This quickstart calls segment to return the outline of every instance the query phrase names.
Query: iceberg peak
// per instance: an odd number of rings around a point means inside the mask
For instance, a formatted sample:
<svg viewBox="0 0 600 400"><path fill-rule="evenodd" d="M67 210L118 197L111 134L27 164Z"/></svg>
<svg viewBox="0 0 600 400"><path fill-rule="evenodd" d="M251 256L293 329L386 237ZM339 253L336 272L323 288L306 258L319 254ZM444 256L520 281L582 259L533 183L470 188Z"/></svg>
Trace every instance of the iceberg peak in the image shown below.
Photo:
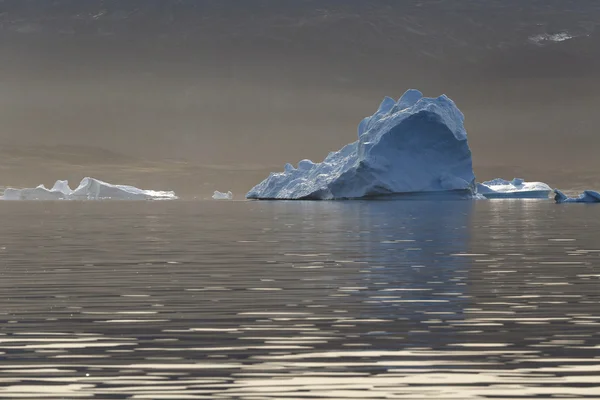
<svg viewBox="0 0 600 400"><path fill-rule="evenodd" d="M310 160L306 159L302 160L298 163L298 170L307 171L313 168L315 164Z"/></svg>
<svg viewBox="0 0 600 400"><path fill-rule="evenodd" d="M392 98L388 96L385 96L383 100L378 109L377 114L381 114L382 115L387 113L396 105L396 101Z"/></svg>
<svg viewBox="0 0 600 400"><path fill-rule="evenodd" d="M358 138L370 128L370 122L376 117L381 117L389 113L396 107L397 103L392 97L386 96L381 103L378 109L374 115L369 117L364 118L358 125Z"/></svg>
<svg viewBox="0 0 600 400"><path fill-rule="evenodd" d="M69 185L68 180L57 180L53 186L50 190L53 191L60 192L66 195L69 195L73 193Z"/></svg>
<svg viewBox="0 0 600 400"><path fill-rule="evenodd" d="M409 89L402 95L397 104L400 110L408 108L413 106L420 100L424 97L422 93L418 90L414 89Z"/></svg>

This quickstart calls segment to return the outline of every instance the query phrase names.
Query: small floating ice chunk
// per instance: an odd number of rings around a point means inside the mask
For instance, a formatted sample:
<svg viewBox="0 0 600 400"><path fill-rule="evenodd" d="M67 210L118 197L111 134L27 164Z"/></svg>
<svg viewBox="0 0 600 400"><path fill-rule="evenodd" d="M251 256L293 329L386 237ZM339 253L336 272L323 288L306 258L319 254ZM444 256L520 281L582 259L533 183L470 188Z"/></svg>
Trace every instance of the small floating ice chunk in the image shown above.
<svg viewBox="0 0 600 400"><path fill-rule="evenodd" d="M82 180L77 188L73 191L69 186L68 181L64 180L58 180L50 190L41 185L35 188L26 188L22 189L6 188L0 199L5 200L156 200L167 200L178 199L174 192L170 191L163 191L145 190L126 185L113 185L97 179L87 177Z"/></svg>
<svg viewBox="0 0 600 400"><path fill-rule="evenodd" d="M217 191L214 191L214 193L212 197L215 200L231 200L233 199L233 195L231 191L229 191L226 193L221 192Z"/></svg>
<svg viewBox="0 0 600 400"><path fill-rule="evenodd" d="M595 191L587 190L575 198L571 198L565 195L564 193L557 189L554 189L555 195L554 200L555 198L556 203L600 203L600 193Z"/></svg>
<svg viewBox="0 0 600 400"><path fill-rule="evenodd" d="M548 42L561 42L572 39L576 37L572 35L567 32L558 32L560 33L550 34L546 33L533 36L529 37L530 41L538 45L541 45Z"/></svg>
<svg viewBox="0 0 600 400"><path fill-rule="evenodd" d="M553 188L542 182L526 182L520 178L514 178L511 182L500 178L497 178L492 180L477 184L477 193L482 195L487 198L491 199L496 198L548 198Z"/></svg>

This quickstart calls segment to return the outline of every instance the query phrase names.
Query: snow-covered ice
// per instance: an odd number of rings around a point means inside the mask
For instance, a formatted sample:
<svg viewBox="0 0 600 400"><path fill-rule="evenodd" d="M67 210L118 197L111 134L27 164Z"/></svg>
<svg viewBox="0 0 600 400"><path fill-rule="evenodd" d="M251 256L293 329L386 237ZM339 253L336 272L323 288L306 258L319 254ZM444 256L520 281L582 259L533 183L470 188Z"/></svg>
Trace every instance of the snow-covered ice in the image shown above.
<svg viewBox="0 0 600 400"><path fill-rule="evenodd" d="M332 152L319 164L306 159L299 162L297 168L287 163L283 172L273 174L250 190L246 197L252 199L350 199L402 194L441 195L471 197L475 191L475 177L473 172L471 154L464 125L464 116L451 99L444 95L436 98L425 98L419 91L410 89L397 102L386 96L375 114L364 119L358 126L358 141L349 144L336 152Z"/></svg>
<svg viewBox="0 0 600 400"><path fill-rule="evenodd" d="M498 198L548 198L553 188L542 182L526 182L522 179L514 178L511 182L503 179L497 178L492 180L477 184L477 193L478 193L489 199Z"/></svg>
<svg viewBox="0 0 600 400"><path fill-rule="evenodd" d="M221 192L217 191L214 191L214 193L212 197L212 199L217 200L231 200L233 199L233 195L231 191L229 191L226 193Z"/></svg>
<svg viewBox="0 0 600 400"><path fill-rule="evenodd" d="M178 199L173 191L163 191L145 190L126 185L115 185L104 182L97 179L87 177L82 180L77 188L72 190L66 180L58 180L51 189L47 189L43 184L35 188L26 188L22 189L6 188L3 195L0 199L5 200L154 200L167 200Z"/></svg>
<svg viewBox="0 0 600 400"><path fill-rule="evenodd" d="M587 190L575 198L571 198L565 195L564 193L557 189L554 189L555 195L554 200L555 198L556 203L600 203L600 193L595 191Z"/></svg>

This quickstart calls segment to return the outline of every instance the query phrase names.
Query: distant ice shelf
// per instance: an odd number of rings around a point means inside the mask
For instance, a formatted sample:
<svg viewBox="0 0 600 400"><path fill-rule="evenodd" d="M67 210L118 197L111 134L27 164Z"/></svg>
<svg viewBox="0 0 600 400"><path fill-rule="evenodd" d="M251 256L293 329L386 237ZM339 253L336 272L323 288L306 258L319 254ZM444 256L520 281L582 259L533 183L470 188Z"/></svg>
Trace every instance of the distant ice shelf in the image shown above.
<svg viewBox="0 0 600 400"><path fill-rule="evenodd" d="M500 178L497 178L492 180L477 184L477 193L480 194L489 199L528 198L547 199L552 191L552 188L548 185L542 182L526 182L522 179L518 178L514 178L511 182Z"/></svg>
<svg viewBox="0 0 600 400"><path fill-rule="evenodd" d="M358 140L327 156L322 163L314 163L309 160L301 160L296 167L286 164L283 172L273 174L250 190L246 196L250 199L298 199L321 200L370 198L408 194L434 195L438 198L474 197L475 192L475 178L472 167L471 151L468 144L463 115L452 100L445 95L435 98L426 98L417 90L410 89L397 101L387 96L373 115L364 119L358 126Z"/></svg>
<svg viewBox="0 0 600 400"><path fill-rule="evenodd" d="M16 189L14 188L6 188L3 194L0 198L2 200L172 200L178 198L173 191L166 191L144 190L132 186L124 185L115 185L107 183L97 179L87 177L82 180L77 188L73 190L69 187L68 181L64 180L58 180L51 189L47 189L43 184L33 188Z"/></svg>
<svg viewBox="0 0 600 400"><path fill-rule="evenodd" d="M573 198L568 197L564 193L557 189L554 189L555 195L554 200L555 198L556 203L600 203L600 193L595 191L587 190L582 193L577 197Z"/></svg>

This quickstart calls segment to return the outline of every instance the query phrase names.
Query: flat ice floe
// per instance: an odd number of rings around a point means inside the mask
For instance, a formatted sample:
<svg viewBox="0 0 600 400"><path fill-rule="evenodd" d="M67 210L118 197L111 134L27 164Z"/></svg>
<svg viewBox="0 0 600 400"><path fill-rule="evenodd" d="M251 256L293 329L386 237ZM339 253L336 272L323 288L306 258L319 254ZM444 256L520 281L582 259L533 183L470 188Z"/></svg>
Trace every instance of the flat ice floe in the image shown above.
<svg viewBox="0 0 600 400"><path fill-rule="evenodd" d="M47 189L44 185L40 185L35 188L26 188L22 189L6 188L3 195L0 199L5 200L172 200L178 198L173 191L163 191L145 190L126 185L115 185L104 182L97 179L87 177L82 180L77 188L72 190L66 180L58 180L51 189Z"/></svg>
<svg viewBox="0 0 600 400"><path fill-rule="evenodd" d="M452 100L445 95L435 98L425 98L418 90L408 90L397 102L387 96L373 115L364 119L358 126L358 140L327 156L322 163L314 163L309 160L301 160L296 168L287 163L283 172L273 174L250 190L246 197L250 199L310 199L321 200L367 198L382 196L414 194L442 197L458 195L471 198L475 192L475 178L472 167L471 151L468 144L463 115Z"/></svg>
<svg viewBox="0 0 600 400"><path fill-rule="evenodd" d="M477 193L480 194L489 199L500 198L548 198L553 188L542 182L526 182L522 179L518 178L514 178L511 182L503 179L498 178L493 180L477 184Z"/></svg>
<svg viewBox="0 0 600 400"><path fill-rule="evenodd" d="M226 193L221 192L217 191L214 191L214 193L212 197L212 199L217 200L231 200L233 199L233 195L231 191L229 191Z"/></svg>
<svg viewBox="0 0 600 400"><path fill-rule="evenodd" d="M564 193L557 189L555 189L555 195L554 200L555 198L556 203L600 203L600 193L595 191L587 190L575 198L571 198L565 195Z"/></svg>

